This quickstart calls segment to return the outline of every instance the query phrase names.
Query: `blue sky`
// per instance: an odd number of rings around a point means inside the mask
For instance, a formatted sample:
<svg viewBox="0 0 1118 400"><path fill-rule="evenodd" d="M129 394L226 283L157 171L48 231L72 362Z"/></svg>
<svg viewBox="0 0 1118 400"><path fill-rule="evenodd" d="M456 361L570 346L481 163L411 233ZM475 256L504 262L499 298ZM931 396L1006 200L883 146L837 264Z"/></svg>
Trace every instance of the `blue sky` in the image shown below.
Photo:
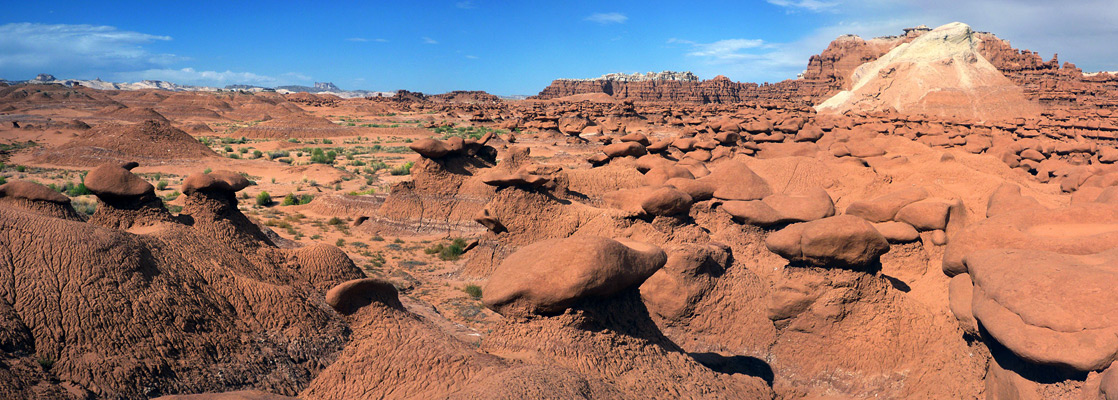
<svg viewBox="0 0 1118 400"><path fill-rule="evenodd" d="M866 37L900 33L903 27L960 21L1010 40L1013 45L1038 51L1047 59L1059 51L1061 60L1071 61L1088 71L1118 69L1118 2L1111 0L1081 0L1071 5L1043 0L769 0L716 2L642 1L502 1L468 0L392 2L127 2L69 2L0 0L5 11L0 17L0 78L22 80L44 71L63 78L133 81L148 79L216 86L238 83L270 86L331 81L343 88L391 91L401 89L438 93L453 90L484 90L497 94L535 94L556 78L589 78L612 72L691 70L706 80L720 74L739 81L772 82L792 78L804 68L810 55L820 53L833 38L849 32Z"/></svg>

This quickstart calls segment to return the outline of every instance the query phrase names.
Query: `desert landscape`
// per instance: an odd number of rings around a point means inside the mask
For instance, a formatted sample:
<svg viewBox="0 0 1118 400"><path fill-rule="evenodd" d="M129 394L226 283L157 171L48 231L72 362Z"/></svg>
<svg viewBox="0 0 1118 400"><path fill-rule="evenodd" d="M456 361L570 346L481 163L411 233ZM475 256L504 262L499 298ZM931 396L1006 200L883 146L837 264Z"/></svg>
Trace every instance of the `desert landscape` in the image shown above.
<svg viewBox="0 0 1118 400"><path fill-rule="evenodd" d="M1118 73L1089 73L960 22L869 39L842 35L807 60L801 77L763 85L670 71L556 80L532 97L510 100L483 91L342 93L333 83L293 89L232 88L208 90L154 82L124 85L41 76L27 81L0 81L0 399L126 399L1118 399L1118 134Z"/></svg>

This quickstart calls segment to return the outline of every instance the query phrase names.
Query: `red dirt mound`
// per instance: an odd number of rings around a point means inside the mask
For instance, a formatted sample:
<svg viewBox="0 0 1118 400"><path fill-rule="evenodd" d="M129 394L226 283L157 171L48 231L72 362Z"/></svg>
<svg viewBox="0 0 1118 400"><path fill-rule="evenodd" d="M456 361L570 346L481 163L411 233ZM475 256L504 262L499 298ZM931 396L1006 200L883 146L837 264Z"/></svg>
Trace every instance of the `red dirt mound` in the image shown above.
<svg viewBox="0 0 1118 400"><path fill-rule="evenodd" d="M90 167L108 162L124 163L131 161L139 161L146 165L171 164L217 156L213 151L188 134L172 126L166 121L151 120L129 125L107 124L82 132L75 138L60 146L35 150L34 160L39 163L83 167Z"/></svg>

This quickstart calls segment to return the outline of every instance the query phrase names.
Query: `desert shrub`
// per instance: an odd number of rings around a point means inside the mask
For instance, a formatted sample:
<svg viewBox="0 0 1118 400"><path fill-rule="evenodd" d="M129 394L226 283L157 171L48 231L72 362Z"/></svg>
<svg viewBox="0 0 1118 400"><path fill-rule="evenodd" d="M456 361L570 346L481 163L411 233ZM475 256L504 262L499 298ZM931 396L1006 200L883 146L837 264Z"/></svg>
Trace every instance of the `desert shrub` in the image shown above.
<svg viewBox="0 0 1118 400"><path fill-rule="evenodd" d="M465 240L456 237L450 244L445 245L441 243L426 249L425 248L425 253L430 254L437 254L440 259L446 261L453 261L459 259L465 250L466 244Z"/></svg>
<svg viewBox="0 0 1118 400"><path fill-rule="evenodd" d="M344 223L345 222L336 217L333 217L327 221L328 226L329 225L340 225Z"/></svg>
<svg viewBox="0 0 1118 400"><path fill-rule="evenodd" d="M340 238L335 242L335 246L340 247L344 247L346 243L344 239Z"/></svg>
<svg viewBox="0 0 1118 400"><path fill-rule="evenodd" d="M410 161L400 166L390 170L390 174L395 176L406 175L410 175L410 171L414 163Z"/></svg>
<svg viewBox="0 0 1118 400"><path fill-rule="evenodd" d="M248 148L247 147L243 147L238 149L238 151L242 154L244 154L248 152Z"/></svg>
<svg viewBox="0 0 1118 400"><path fill-rule="evenodd" d="M2 176L0 176L0 185L5 184L7 182L6 177Z"/></svg>
<svg viewBox="0 0 1118 400"><path fill-rule="evenodd" d="M331 164L333 163L336 157L336 152L334 151L325 152L320 148L316 148L311 151L311 155L310 160L312 163Z"/></svg>
<svg viewBox="0 0 1118 400"><path fill-rule="evenodd" d="M85 186L84 182L80 182L77 184L67 183L63 188L63 192L65 192L68 196L73 197L92 194L92 192Z"/></svg>
<svg viewBox="0 0 1118 400"><path fill-rule="evenodd" d="M227 153L233 152L233 148L230 146L224 146L224 151Z"/></svg>
<svg viewBox="0 0 1118 400"><path fill-rule="evenodd" d="M256 205L261 206L267 206L272 203L272 199L269 193L265 191L262 191L255 197Z"/></svg>
<svg viewBox="0 0 1118 400"><path fill-rule="evenodd" d="M475 300L481 299L482 295L482 289L479 285L469 284L464 287L463 289L469 296Z"/></svg>
<svg viewBox="0 0 1118 400"><path fill-rule="evenodd" d="M169 182L165 180L159 180L156 185L156 189L159 190L164 190L168 187Z"/></svg>
<svg viewBox="0 0 1118 400"><path fill-rule="evenodd" d="M281 205L286 206L296 205L298 203L298 199L296 198L294 194L289 193L285 196L281 202Z"/></svg>
<svg viewBox="0 0 1118 400"><path fill-rule="evenodd" d="M212 172L212 168L205 168L203 172L204 174L208 174Z"/></svg>
<svg viewBox="0 0 1118 400"><path fill-rule="evenodd" d="M259 150L255 150L251 153L253 154L254 158L260 158L263 156L263 152Z"/></svg>

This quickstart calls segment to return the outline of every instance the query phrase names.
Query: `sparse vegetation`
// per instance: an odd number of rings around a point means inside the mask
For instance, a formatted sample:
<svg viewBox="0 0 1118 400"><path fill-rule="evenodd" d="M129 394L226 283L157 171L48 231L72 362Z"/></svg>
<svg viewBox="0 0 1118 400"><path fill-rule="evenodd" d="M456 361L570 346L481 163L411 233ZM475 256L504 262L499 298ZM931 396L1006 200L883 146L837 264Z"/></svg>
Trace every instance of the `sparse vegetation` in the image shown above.
<svg viewBox="0 0 1118 400"><path fill-rule="evenodd" d="M256 197L256 205L261 206L267 206L272 204L272 199L269 193L265 191L261 191Z"/></svg>
<svg viewBox="0 0 1118 400"><path fill-rule="evenodd" d="M469 284L463 288L464 292L472 298L472 299L477 300L481 299L482 295L482 289L479 285Z"/></svg>
<svg viewBox="0 0 1118 400"><path fill-rule="evenodd" d="M458 260L465 250L467 244L464 239L458 238L454 238L449 245L440 243L426 249L424 253L437 255L441 260L448 261Z"/></svg>
<svg viewBox="0 0 1118 400"><path fill-rule="evenodd" d="M410 161L397 167L390 170L390 174L395 176L406 175L410 175L411 169L414 163Z"/></svg>

